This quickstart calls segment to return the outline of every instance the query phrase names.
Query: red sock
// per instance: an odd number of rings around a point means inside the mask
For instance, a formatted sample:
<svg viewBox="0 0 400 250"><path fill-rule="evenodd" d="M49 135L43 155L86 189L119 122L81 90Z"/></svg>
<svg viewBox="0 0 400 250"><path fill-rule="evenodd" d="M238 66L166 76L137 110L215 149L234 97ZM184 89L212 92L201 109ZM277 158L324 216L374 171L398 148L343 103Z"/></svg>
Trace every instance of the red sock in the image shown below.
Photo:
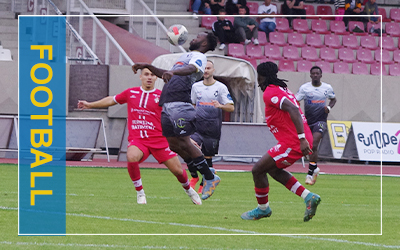
<svg viewBox="0 0 400 250"><path fill-rule="evenodd" d="M269 190L269 186L265 188L259 188L255 187L255 193L257 200L258 204L264 204L268 203L268 196Z"/></svg>
<svg viewBox="0 0 400 250"><path fill-rule="evenodd" d="M175 175L178 180L182 185L184 189L188 190L190 187L188 178L186 170L183 169L183 173L180 175Z"/></svg>
<svg viewBox="0 0 400 250"><path fill-rule="evenodd" d="M142 184L141 177L140 173L139 164L138 162L128 162L127 166L128 172L133 183L137 192L143 189Z"/></svg>
<svg viewBox="0 0 400 250"><path fill-rule="evenodd" d="M293 175L286 184L285 187L291 191L292 192L299 196L301 196L301 195L305 189L298 181Z"/></svg>

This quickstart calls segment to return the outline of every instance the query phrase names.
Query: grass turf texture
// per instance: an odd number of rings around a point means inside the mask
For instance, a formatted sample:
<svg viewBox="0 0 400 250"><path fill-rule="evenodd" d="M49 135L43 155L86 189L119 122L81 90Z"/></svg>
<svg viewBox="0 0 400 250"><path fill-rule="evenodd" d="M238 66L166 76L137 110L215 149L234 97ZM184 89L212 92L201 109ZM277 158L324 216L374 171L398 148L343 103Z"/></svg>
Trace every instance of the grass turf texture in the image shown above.
<svg viewBox="0 0 400 250"><path fill-rule="evenodd" d="M142 178L148 205L136 205L136 193L127 173L126 169L104 168L67 168L67 234L239 234L243 233L282 234L287 235L217 235L213 236L157 235L70 235L62 237L47 237L17 236L17 166L10 164L0 164L1 175L0 188L0 249L157 249L319 249L400 249L400 238L398 178L383 177L383 235L330 235L334 234L380 234L380 177L362 176L322 175L315 186L307 187L321 196L322 200L315 217L309 222L302 222L305 206L302 199L298 197L270 178L270 203L273 213L271 217L255 221L245 221L240 218L240 214L256 207L251 173L234 173L218 172L222 180L214 195L199 206L193 205L173 175L166 169L142 169ZM305 174L294 174L303 184ZM327 234L325 235L298 235L300 234Z"/></svg>

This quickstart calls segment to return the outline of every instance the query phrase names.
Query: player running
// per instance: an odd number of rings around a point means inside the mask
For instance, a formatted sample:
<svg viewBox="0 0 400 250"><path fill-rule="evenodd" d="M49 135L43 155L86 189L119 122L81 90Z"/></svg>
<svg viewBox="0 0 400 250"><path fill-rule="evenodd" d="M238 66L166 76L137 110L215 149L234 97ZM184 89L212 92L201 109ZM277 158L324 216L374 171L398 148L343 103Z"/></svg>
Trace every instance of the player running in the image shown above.
<svg viewBox="0 0 400 250"><path fill-rule="evenodd" d="M190 187L186 171L182 167L180 162L176 154L170 150L166 138L162 135L161 122L160 120L162 108L158 105L160 99L161 91L153 87L157 78L149 69L143 69L140 74L141 86L127 89L119 94L114 96L109 96L94 102L88 102L81 99L78 103L78 108L83 109L104 108L118 104L122 104L127 103L128 115L128 125L129 135L128 137L129 143L127 151L127 158L128 162L127 166L129 174L137 192L137 204L143 204L147 203L142 183L139 164L147 159L151 153L160 164L162 163L174 174L194 204L201 205L201 199L194 189Z"/></svg>
<svg viewBox="0 0 400 250"><path fill-rule="evenodd" d="M269 188L267 173L274 179L282 184L290 191L304 199L306 206L304 221L309 221L315 215L317 207L321 200L319 196L304 188L292 174L284 169L290 166L298 159L311 153L310 143L312 143L312 135L305 118L292 92L287 88L286 81L278 78L277 79L278 67L274 62L265 62L257 66L258 80L259 86L264 93L263 98L265 105L265 112L266 122L270 130L274 135L278 142L278 144L272 148L253 166L252 173L255 186L255 193L258 204L258 207L242 214L241 218L245 220L257 220L266 217L270 217L272 213L268 200Z"/></svg>

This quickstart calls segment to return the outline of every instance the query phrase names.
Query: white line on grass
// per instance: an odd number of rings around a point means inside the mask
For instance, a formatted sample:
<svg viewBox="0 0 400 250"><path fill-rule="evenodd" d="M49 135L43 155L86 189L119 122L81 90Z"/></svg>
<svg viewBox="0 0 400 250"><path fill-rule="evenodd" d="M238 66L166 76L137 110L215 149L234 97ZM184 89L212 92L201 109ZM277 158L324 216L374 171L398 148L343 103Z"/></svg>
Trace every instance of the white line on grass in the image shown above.
<svg viewBox="0 0 400 250"><path fill-rule="evenodd" d="M207 226L199 225L176 223L170 223L158 222L142 220L137 220L125 218L116 218L104 216L95 216L91 215L70 213L66 213L67 216L72 216L101 219L112 220L126 221L142 223L154 224L167 225L187 227L198 228L202 228L211 229L230 232L241 233L242 234L211 234L214 235L235 236L239 235L250 234L256 234L265 235L265 234L253 231L249 231L237 229L231 229L220 227L211 227ZM374 243L354 241L336 239L332 238L328 238L312 237L304 235L297 236L295 235L267 234L270 236L275 236L292 238L312 240L325 241L348 244L368 246L382 248L396 249L400 249L400 245L386 245ZM112 247L139 248L156 248L169 249L169 247L161 246L128 246L106 245L82 244L64 244L59 243L55 244L51 243L38 243L34 242L29 243L21 242L10 242L4 241L0 243L1 244L33 244L31 245L40 244L49 244L63 246L69 246L71 245L89 247ZM78 235L153 235L151 234L65 234L69 236ZM18 208L4 207L0 205L0 209L5 210L18 210ZM174 234L155 234L158 235L176 235ZM188 249L185 247L181 247L181 249ZM200 249L208 249L206 248L197 248ZM348 235L351 236L358 236L356 235Z"/></svg>

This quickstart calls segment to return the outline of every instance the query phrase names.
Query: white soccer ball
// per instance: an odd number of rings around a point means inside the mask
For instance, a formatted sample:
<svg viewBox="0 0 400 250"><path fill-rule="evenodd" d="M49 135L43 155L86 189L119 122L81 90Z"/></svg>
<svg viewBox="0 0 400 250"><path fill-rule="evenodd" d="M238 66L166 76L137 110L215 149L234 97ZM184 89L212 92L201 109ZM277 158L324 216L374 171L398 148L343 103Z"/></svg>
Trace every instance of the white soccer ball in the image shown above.
<svg viewBox="0 0 400 250"><path fill-rule="evenodd" d="M171 44L175 46L182 45L187 41L188 37L188 32L185 26L184 26L180 24L176 24L171 26L170 26L167 33L168 40Z"/></svg>

